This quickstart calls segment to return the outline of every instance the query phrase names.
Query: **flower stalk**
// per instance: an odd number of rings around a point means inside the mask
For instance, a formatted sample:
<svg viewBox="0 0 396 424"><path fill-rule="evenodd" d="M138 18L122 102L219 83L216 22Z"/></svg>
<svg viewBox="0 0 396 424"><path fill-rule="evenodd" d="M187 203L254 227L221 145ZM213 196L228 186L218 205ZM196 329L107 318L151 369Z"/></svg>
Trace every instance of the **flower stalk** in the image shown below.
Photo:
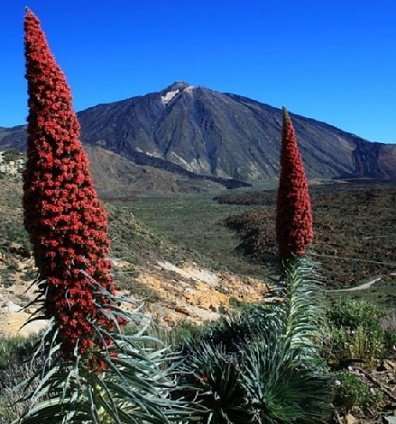
<svg viewBox="0 0 396 424"><path fill-rule="evenodd" d="M80 127L72 105L72 97L64 75L51 53L38 18L28 9L25 18L25 42L26 72L29 99L27 165L24 175L24 188L23 203L25 212L24 222L32 243L35 261L40 274L43 311L46 319L54 316L64 354L72 355L77 345L81 355L93 349L102 349L108 340L98 339L94 331L95 324L109 331L114 328L114 322L102 314L96 305L106 306L111 300L100 292L92 289L91 279L109 292L115 293L111 273L111 264L106 258L109 251L109 240L107 234L107 218L106 213L97 196L89 171L88 160L79 139Z"/></svg>
<svg viewBox="0 0 396 424"><path fill-rule="evenodd" d="M312 242L314 233L311 203L307 183L304 166L297 143L294 127L287 110L283 107L283 128L280 164L281 169L277 197L276 220L276 231L278 254L279 258L283 261L292 259L293 256L302 256L306 254L307 249Z"/></svg>

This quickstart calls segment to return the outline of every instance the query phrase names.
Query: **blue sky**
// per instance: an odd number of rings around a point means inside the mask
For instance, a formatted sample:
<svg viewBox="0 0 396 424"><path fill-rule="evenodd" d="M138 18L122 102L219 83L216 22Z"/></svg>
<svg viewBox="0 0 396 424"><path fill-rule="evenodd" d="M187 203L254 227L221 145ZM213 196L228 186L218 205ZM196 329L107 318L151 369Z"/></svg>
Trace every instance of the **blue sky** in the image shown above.
<svg viewBox="0 0 396 424"><path fill-rule="evenodd" d="M292 112L324 121L373 141L396 142L396 0L244 0L183 0L95 0L1 0L0 9L0 126L9 126L26 123L26 83L24 79L23 28L24 5L28 6L38 15L57 60L65 72L72 89L76 111L87 107L160 90L179 80L225 92L240 94L277 107L284 105Z"/></svg>

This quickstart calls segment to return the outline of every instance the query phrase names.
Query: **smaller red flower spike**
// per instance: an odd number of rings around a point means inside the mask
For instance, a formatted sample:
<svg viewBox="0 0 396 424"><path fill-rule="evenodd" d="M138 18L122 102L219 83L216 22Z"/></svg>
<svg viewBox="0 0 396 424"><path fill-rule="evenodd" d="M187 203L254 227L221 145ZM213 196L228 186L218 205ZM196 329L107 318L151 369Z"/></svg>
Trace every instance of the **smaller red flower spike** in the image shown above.
<svg viewBox="0 0 396 424"><path fill-rule="evenodd" d="M64 352L71 355L77 343L79 352L84 353L93 348L102 348L106 343L95 334L93 325L101 326L106 330L112 330L116 324L101 313L98 305L105 307L111 301L92 285L93 282L110 293L114 293L110 262L105 260L109 250L109 240L107 236L107 215L97 196L88 168L88 161L79 139L80 127L72 107L72 97L64 75L53 57L37 17L27 8L25 19L25 50L29 100L27 166L24 176L24 194L25 226L32 242L35 260L41 276L46 282L45 314L49 318L54 317L59 330L59 335Z"/></svg>
<svg viewBox="0 0 396 424"><path fill-rule="evenodd" d="M305 254L308 247L312 242L313 238L313 224L311 204L303 162L297 144L294 128L291 120L285 108L283 108L283 130L280 163L281 170L277 198L276 223L276 230L278 253L281 260L290 258L294 255L301 256Z"/></svg>

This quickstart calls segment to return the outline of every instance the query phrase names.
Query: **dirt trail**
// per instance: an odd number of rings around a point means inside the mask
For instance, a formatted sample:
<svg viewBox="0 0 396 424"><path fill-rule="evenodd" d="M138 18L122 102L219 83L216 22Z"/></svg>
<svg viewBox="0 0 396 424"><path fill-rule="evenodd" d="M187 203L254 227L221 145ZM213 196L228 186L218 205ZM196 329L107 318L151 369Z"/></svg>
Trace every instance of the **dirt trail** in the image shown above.
<svg viewBox="0 0 396 424"><path fill-rule="evenodd" d="M379 281L386 277L395 276L396 276L396 272L376 277L364 283L354 287L342 289L336 289L326 290L326 292L352 292L357 291L364 290L369 288Z"/></svg>

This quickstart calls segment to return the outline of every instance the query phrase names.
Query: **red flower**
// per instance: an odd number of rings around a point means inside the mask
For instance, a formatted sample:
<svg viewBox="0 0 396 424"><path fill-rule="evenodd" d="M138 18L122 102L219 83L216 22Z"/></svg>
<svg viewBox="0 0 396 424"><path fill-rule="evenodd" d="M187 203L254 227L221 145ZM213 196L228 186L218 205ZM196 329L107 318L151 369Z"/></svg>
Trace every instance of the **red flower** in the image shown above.
<svg viewBox="0 0 396 424"><path fill-rule="evenodd" d="M304 167L298 147L294 129L292 122L285 108L283 110L283 132L280 165L281 163L281 169L277 199L276 224L276 229L278 252L280 258L285 259L290 258L293 254L300 256L305 254L308 246L312 243L313 237L313 225L311 205Z"/></svg>
<svg viewBox="0 0 396 424"><path fill-rule="evenodd" d="M114 290L110 272L111 264L105 260L110 246L107 234L107 216L97 197L88 168L88 161L79 139L79 124L72 107L71 94L63 73L52 56L38 19L31 11L27 11L25 19L25 50L29 100L28 133L28 155L27 168L24 174L24 193L25 225L33 245L35 260L42 278L46 280L45 314L55 318L64 352L71 356L77 342L81 354L94 347L102 348L104 343L94 332L93 323L100 324L110 331L114 326L114 322L102 315L95 304L106 305L110 301L92 286L92 277L101 286L113 293Z"/></svg>

